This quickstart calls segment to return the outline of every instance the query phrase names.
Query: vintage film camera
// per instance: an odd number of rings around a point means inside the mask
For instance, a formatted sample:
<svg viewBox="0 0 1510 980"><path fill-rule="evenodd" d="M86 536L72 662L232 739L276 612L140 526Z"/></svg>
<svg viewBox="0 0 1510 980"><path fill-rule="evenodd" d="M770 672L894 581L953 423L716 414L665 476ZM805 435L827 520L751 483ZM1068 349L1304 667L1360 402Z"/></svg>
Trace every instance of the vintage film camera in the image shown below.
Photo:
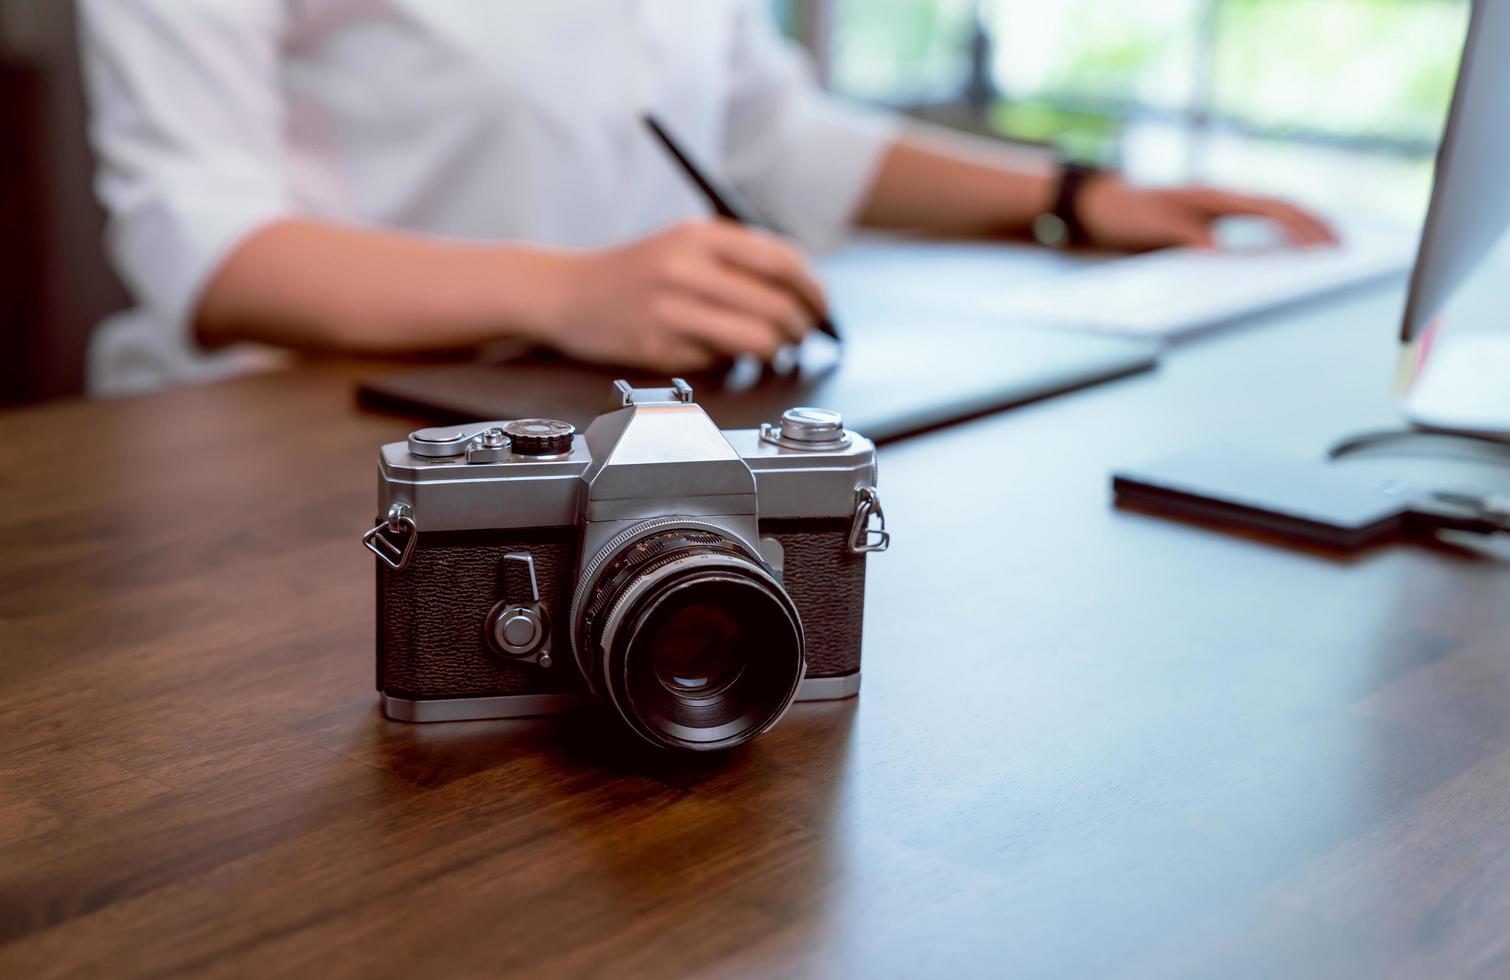
<svg viewBox="0 0 1510 980"><path fill-rule="evenodd" d="M579 436L567 422L531 419L423 429L380 450L379 521L363 538L377 557L377 684L386 715L406 722L494 718L559 712L596 695L642 738L668 749L719 749L741 744L773 725L793 701L844 698L858 693L866 558L890 543L877 493L875 447L828 410L796 407L758 430L719 431L680 378L668 389L638 389L616 381L610 406Z"/></svg>

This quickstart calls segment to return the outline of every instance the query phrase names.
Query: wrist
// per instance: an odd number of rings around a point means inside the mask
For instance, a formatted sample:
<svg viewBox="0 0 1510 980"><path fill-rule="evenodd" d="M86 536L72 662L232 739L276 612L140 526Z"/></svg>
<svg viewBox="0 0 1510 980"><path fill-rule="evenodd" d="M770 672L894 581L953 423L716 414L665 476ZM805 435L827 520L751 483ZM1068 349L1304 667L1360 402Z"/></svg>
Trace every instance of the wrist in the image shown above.
<svg viewBox="0 0 1510 980"><path fill-rule="evenodd" d="M1032 235L1042 245L1053 248L1070 248L1090 244L1093 237L1087 225L1085 202L1089 192L1095 185L1105 181L1110 173L1098 167L1067 161L1059 165L1049 206L1036 215L1032 223Z"/></svg>
<svg viewBox="0 0 1510 980"><path fill-rule="evenodd" d="M1035 159L1026 164L1019 163L1008 169L1004 167L998 173L998 193L993 196L996 205L990 222L992 234L1019 236L1031 233L1035 219L1052 207L1059 181L1058 165L1050 159Z"/></svg>
<svg viewBox="0 0 1510 980"><path fill-rule="evenodd" d="M1030 231L1032 225L1039 216L1052 210L1057 196L1060 182L1060 166L1056 163L1032 175L1029 198L1030 204L1026 214L1026 219L1019 223Z"/></svg>
<svg viewBox="0 0 1510 980"><path fill-rule="evenodd" d="M520 285L523 301L521 332L530 341L542 344L554 344L570 320L573 300L580 290L584 270L590 259L589 253L558 249L534 250L534 260L526 270L526 279Z"/></svg>
<svg viewBox="0 0 1510 980"><path fill-rule="evenodd" d="M578 270L587 257L583 254L561 249L513 246L494 246L483 250L481 267L469 279L482 286L477 303L481 318L501 333L517 337L530 343L551 344L568 316L568 305L578 279Z"/></svg>

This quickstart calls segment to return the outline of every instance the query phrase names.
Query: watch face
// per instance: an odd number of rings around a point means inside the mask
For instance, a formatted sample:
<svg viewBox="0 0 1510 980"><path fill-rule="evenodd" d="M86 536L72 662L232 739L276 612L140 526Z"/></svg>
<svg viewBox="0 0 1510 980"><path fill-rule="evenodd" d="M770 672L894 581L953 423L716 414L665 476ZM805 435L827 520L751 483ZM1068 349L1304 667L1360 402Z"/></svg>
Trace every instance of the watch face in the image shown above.
<svg viewBox="0 0 1510 980"><path fill-rule="evenodd" d="M1063 218L1054 213L1042 213L1035 218L1032 225L1032 234L1037 242L1046 247L1060 249L1068 247L1070 243L1070 230Z"/></svg>

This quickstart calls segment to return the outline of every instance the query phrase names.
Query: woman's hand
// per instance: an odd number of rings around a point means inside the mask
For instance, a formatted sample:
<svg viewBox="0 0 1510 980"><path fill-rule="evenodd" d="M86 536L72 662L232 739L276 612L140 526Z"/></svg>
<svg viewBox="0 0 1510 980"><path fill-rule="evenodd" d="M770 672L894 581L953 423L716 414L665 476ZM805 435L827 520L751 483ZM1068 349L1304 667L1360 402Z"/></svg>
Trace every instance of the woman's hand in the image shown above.
<svg viewBox="0 0 1510 980"><path fill-rule="evenodd" d="M800 342L814 324L814 314L826 315L826 299L801 254L790 244L770 234L720 220L686 221L627 245L568 257L560 314L544 340L575 358L670 372L698 370L726 358L748 354L770 361L782 347Z"/></svg>
<svg viewBox="0 0 1510 980"><path fill-rule="evenodd" d="M1076 211L1092 244L1115 249L1141 250L1172 246L1216 247L1212 227L1217 219L1233 216L1255 216L1269 219L1278 225L1292 244L1303 246L1326 244L1336 240L1331 230L1319 219L1300 208L1278 199L1233 193L1200 186L1169 188L1138 188L1113 173L1094 176L1082 187Z"/></svg>

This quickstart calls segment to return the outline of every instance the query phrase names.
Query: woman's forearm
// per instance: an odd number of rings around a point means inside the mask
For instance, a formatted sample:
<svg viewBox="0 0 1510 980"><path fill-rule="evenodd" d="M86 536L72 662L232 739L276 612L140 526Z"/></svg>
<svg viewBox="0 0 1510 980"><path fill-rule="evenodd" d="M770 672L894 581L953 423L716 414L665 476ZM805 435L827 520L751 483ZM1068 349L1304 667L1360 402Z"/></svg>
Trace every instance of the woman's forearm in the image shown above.
<svg viewBox="0 0 1510 980"><path fill-rule="evenodd" d="M861 224L879 228L961 236L1017 234L1027 232L1034 218L1052 206L1057 167L1049 154L924 124L910 124L888 149L858 216Z"/></svg>
<svg viewBox="0 0 1510 980"><path fill-rule="evenodd" d="M224 261L202 293L193 319L197 339L208 348L243 339L298 349L373 354L464 348L505 337L543 340L559 317L569 253L534 247L449 242L400 232L346 227L305 219L286 219L256 230Z"/></svg>

